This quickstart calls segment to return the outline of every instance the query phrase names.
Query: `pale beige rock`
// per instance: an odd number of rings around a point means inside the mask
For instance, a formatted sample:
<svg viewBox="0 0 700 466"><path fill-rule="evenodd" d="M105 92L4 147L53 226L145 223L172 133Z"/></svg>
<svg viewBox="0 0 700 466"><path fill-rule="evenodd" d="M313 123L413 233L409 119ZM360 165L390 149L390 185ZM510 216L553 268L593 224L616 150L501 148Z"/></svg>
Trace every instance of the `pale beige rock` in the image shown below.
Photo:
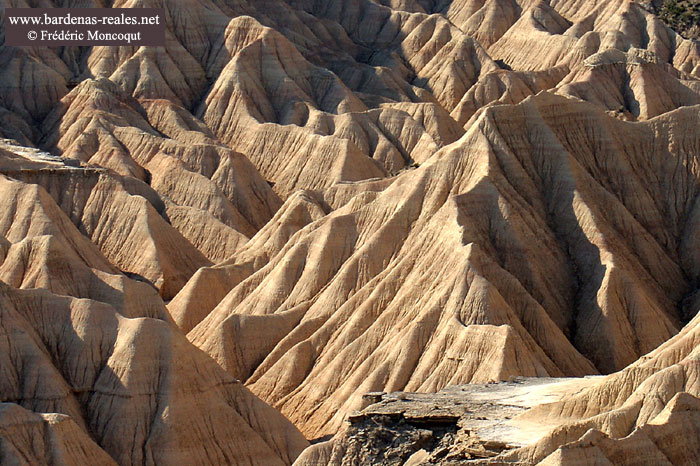
<svg viewBox="0 0 700 466"><path fill-rule="evenodd" d="M549 465L560 464L599 464L594 461L608 461L612 464L687 464L697 457L698 447L694 433L698 430L698 400L693 394L682 391L676 394L664 405L658 415L646 420L640 418L639 405L632 404L627 408L621 408L585 420L566 422L534 445L507 455L511 459L517 458L528 463L533 464L541 459L537 464Z"/></svg>
<svg viewBox="0 0 700 466"><path fill-rule="evenodd" d="M639 49L632 49L626 54L613 49L588 57L583 65L574 70L559 83L558 92L564 95L577 97L618 113L629 113L636 119L648 119L683 106L700 104L700 95L694 87L695 81L684 82L678 79L677 71L669 65L655 62L656 56L638 57Z"/></svg>
<svg viewBox="0 0 700 466"><path fill-rule="evenodd" d="M49 235L61 238L86 265L92 268L106 272L114 272L115 268L111 265L97 247L80 233L65 214L56 204L53 198L43 189L36 185L23 183L0 174L1 195L3 199L12 200L8 208L0 210L0 234L11 243L17 243L26 238L45 235Z"/></svg>
<svg viewBox="0 0 700 466"><path fill-rule="evenodd" d="M276 191L285 197L298 188L321 189L339 181L355 181L394 173L413 160L421 161L444 143L439 133L445 133L450 143L459 131L448 123L434 122L432 133L424 129L422 113L414 113L421 121L389 109L365 112L366 108L335 75L307 62L288 40L275 31L261 26L248 18L233 20L227 29L227 50L230 58L199 110L201 117L221 139L250 158L265 177L274 182ZM279 153L279 163L270 166L265 155L270 152ZM283 123L285 128L271 127L268 123ZM277 108L275 102L284 102L284 107ZM259 36L255 41L251 36L251 31ZM302 131L296 126L303 126L311 131ZM237 39L236 44L228 44L233 38ZM245 40L240 40L246 29ZM441 119L448 121L444 112ZM334 137L318 138L317 135Z"/></svg>
<svg viewBox="0 0 700 466"><path fill-rule="evenodd" d="M657 419L634 430L628 437L612 439L599 430L591 429L578 440L561 447L537 464L542 465L580 465L603 464L628 465L660 465L693 464L700 454L700 448L697 441L697 436L700 431L700 400L689 393L679 393L669 403Z"/></svg>
<svg viewBox="0 0 700 466"><path fill-rule="evenodd" d="M217 305L233 288L267 263L272 256L276 255L293 235L310 223L325 216L325 211L311 195L300 191L288 199L268 224L230 260L212 268L201 268L167 306L177 324L184 332L188 332L211 312Z"/></svg>
<svg viewBox="0 0 700 466"><path fill-rule="evenodd" d="M181 206L168 202L166 206L165 214L170 224L175 228L195 247L213 263L221 262L227 259L239 248L248 241L248 237L227 226L218 219L205 211L187 206Z"/></svg>
<svg viewBox="0 0 700 466"><path fill-rule="evenodd" d="M13 244L8 250L0 267L0 280L11 286L24 289L39 288L47 289L57 294L89 299L110 304L121 314L127 317L146 316L170 321L170 316L157 295L156 290L147 284L131 280L124 276L89 268L74 251L69 248L58 236L33 236Z"/></svg>
<svg viewBox="0 0 700 466"><path fill-rule="evenodd" d="M64 466L79 464L102 465L114 466L118 464L88 436L69 416L58 414L38 414L27 410L14 403L0 403L0 450L3 460L7 464L27 465L40 464L48 464Z"/></svg>
<svg viewBox="0 0 700 466"><path fill-rule="evenodd" d="M514 374L546 375L595 373L589 362L571 347L565 333L574 320L577 330L571 341L602 371L609 372L623 367L676 333L680 325L676 307L685 290L681 261L674 251L683 236L679 217L663 199L673 199L689 213L695 195L660 194L670 186L653 180L678 175L696 189L692 171L676 174L677 158L691 157L690 153L673 151L670 141L685 137L682 147L699 143L693 132L681 129L696 118L696 106L644 125L628 126L583 103L543 94L514 107L488 108L460 141L446 148L417 170L405 172L384 191L363 193L293 237L264 267L240 283L187 336L235 375L247 380L253 390L303 426L309 437L335 431L363 392L377 390L435 390L448 384L502 379ZM225 344L247 334L266 335L248 351ZM666 157L652 162L638 142L668 150ZM491 345L506 359L495 365L490 357L471 359L471 354L489 355ZM608 154L627 154L628 158L595 159L598 150ZM629 163L637 167L637 176L621 178ZM621 184L593 181L602 173ZM571 269L590 270L591 275L573 277ZM572 128L578 128L581 141L573 143ZM570 301L576 285L579 291L573 309ZM485 325L485 338L476 337L480 325ZM512 358L503 348L514 346ZM416 290L434 290L428 294L416 294ZM522 195L530 201L519 205Z"/></svg>
<svg viewBox="0 0 700 466"><path fill-rule="evenodd" d="M174 225L180 232L169 232L155 239L157 255L145 258L148 263L154 258L162 263L163 272L150 269L144 264L124 264L124 250L130 243L114 236L115 244L108 245L96 240L113 261L123 270L138 274L157 284L166 298L174 296L184 282L176 276L188 278L198 268L209 264L203 255L216 260L225 258L267 221L280 202L250 164L240 155L218 145L211 138L196 131L200 127L192 117L188 121L182 114L182 108L152 101L148 105L148 111L158 127L176 137L188 139L190 134L200 134L201 145L193 147L173 140L160 138L138 110L141 106L122 94L105 80L84 83L65 98L67 108L48 118L56 123L47 124L51 131L63 136L57 144L61 146L66 138L73 141L64 153L140 177L157 190L148 198L159 212L164 212L163 202L157 197L163 196L181 206ZM90 128L96 118L111 121L109 125L102 123L94 139ZM162 221L151 211L151 218L159 225L152 233L169 229L170 225ZM202 217L221 231L217 234L201 228ZM113 143L121 153L116 159L110 148ZM217 237L230 238L224 244L217 243ZM87 151L97 151L96 155L81 155ZM171 277L161 282L161 273ZM188 238L195 246L191 246L180 234ZM81 129L88 120L88 131ZM109 105L95 104L108 101ZM145 204L141 207L148 210L149 206ZM145 137L149 144L143 144Z"/></svg>
<svg viewBox="0 0 700 466"><path fill-rule="evenodd" d="M439 147L450 144L458 139L464 134L464 130L451 119L444 109L438 105L425 103L417 104L401 102L403 103L391 103L383 104L382 106L404 111L411 115L411 117L423 126Z"/></svg>
<svg viewBox="0 0 700 466"><path fill-rule="evenodd" d="M70 93L63 102L44 122L44 130L51 135L49 142L66 157L73 157L113 169L122 174L134 176L150 183L163 195L189 206L208 211L244 234L250 234L265 224L280 205L280 201L265 182L245 158L224 147L214 139L209 131L203 131L204 125L178 106L164 101L146 101L144 109L107 80L85 81ZM199 185L202 192L196 196L188 195L187 187ZM159 133L170 137L159 137Z"/></svg>
<svg viewBox="0 0 700 466"><path fill-rule="evenodd" d="M562 66L539 72L514 72L503 70L493 72L483 77L464 95L450 115L460 124L467 125L471 117L481 108L490 104L517 104L527 97L541 91L555 87L568 73L568 67Z"/></svg>
<svg viewBox="0 0 700 466"><path fill-rule="evenodd" d="M67 93L66 81L71 74L64 62L55 54L46 49L41 47L25 49L21 48L12 48L2 46L0 50L0 60L3 64L0 76L0 101L2 107L29 125L33 125L36 121L41 121L57 103L61 97ZM23 134L27 137L34 139L38 137L38 132L34 131L30 134Z"/></svg>
<svg viewBox="0 0 700 466"><path fill-rule="evenodd" d="M19 291L0 282L0 294L3 328L8 338L3 340L3 382L0 387L3 399L14 399L23 407L34 411L63 414L75 420L82 432L89 431L98 444L119 464L144 464L150 461L159 464L290 464L307 443L287 420L259 400L206 356L191 346L172 324L148 318L128 319L120 316L109 306L92 301L57 296L44 291Z"/></svg>
<svg viewBox="0 0 700 466"><path fill-rule="evenodd" d="M166 99L171 102L186 108L191 108L204 91L206 84L205 72L196 60L184 50L182 45L173 37L168 37L167 49L141 47L109 76L110 80L117 84L129 94L139 99L148 99L153 98ZM104 72L100 70L95 74L100 75ZM106 58L101 58L100 62Z"/></svg>
<svg viewBox="0 0 700 466"><path fill-rule="evenodd" d="M698 447L694 435L678 434L697 430L698 393L697 374L697 347L698 317L695 317L679 334L618 373L612 374L595 385L579 393L573 393L556 403L539 406L520 416L523 420L557 427L537 443L506 455L512 459L516 458L531 464L593 464L596 457L614 464L637 464L642 461L652 464L663 456L671 464L687 464L688 458L694 457ZM591 448L596 456L582 455L581 448Z"/></svg>
<svg viewBox="0 0 700 466"><path fill-rule="evenodd" d="M4 238L5 237L0 236L0 261L4 261L5 257L6 257L7 253L11 246L11 243Z"/></svg>
<svg viewBox="0 0 700 466"><path fill-rule="evenodd" d="M154 207L161 200L147 186L132 179L120 179L102 170L62 169L25 170L12 174L26 183L37 184L48 191L71 218L99 248L103 255L121 271L142 277L155 285L165 299L172 298L199 267L211 264L202 254L161 217ZM152 203L139 193L154 198Z"/></svg>
<svg viewBox="0 0 700 466"><path fill-rule="evenodd" d="M15 323L22 329L23 366L7 359L3 398L38 412L62 413L120 463L291 463L306 443L289 424L237 384L235 377L290 418L310 439L337 432L368 390L436 391L450 384L497 381L518 376L557 376L620 372L592 388L523 417L555 429L548 437L508 458L534 464L586 461L581 451L595 451L594 460L615 462L624 454L654 462L673 444L662 439L695 425L695 322L681 330L700 302L695 288L700 270L697 138L700 46L673 33L643 4L635 1L425 0L189 0L149 3L119 0L114 7L164 6L167 20L166 47L0 48L0 136L15 140L0 142L0 196L12 200L0 214L0 276L13 303L31 300ZM40 461L86 439L69 432L71 438L29 451ZM85 359L107 369L96 390L96 377L75 389ZM318 445L307 456L320 464L328 459L326 446ZM80 343L54 330L59 327L83 331ZM191 347L180 331L228 372ZM31 6L20 0L7 0L1 6ZM20 371L36 363L35 379ZM224 417L242 415L246 421L227 422ZM138 399L129 405L114 393ZM688 459L666 455L672 463Z"/></svg>

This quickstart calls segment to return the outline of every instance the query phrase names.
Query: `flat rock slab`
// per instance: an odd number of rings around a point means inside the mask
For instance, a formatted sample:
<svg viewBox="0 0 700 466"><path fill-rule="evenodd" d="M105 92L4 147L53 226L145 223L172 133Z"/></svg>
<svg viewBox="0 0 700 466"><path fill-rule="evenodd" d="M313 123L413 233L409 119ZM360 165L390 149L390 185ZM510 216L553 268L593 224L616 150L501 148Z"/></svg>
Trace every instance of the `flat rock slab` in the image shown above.
<svg viewBox="0 0 700 466"><path fill-rule="evenodd" d="M417 393L397 392L385 394L379 393L368 394L364 399L369 402L378 401L351 415L347 418L353 426L370 419L381 417L391 419L401 419L405 422L417 426L435 426L449 424L456 425L459 430L466 430L483 442L491 443L502 448L513 448L530 444L546 434L551 426L516 419L519 414L534 406L559 400L565 395L575 393L601 380L599 375L580 378L517 378L508 382L451 386L436 393Z"/></svg>

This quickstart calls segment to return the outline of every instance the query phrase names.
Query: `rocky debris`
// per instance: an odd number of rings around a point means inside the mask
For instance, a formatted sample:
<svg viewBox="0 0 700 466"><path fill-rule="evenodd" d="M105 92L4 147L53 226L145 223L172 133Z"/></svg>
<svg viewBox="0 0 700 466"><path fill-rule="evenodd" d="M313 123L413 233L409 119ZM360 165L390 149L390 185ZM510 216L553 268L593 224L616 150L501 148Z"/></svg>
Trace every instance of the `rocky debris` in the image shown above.
<svg viewBox="0 0 700 466"><path fill-rule="evenodd" d="M560 399L566 393L594 382L594 378L578 379L518 378L508 382L451 386L435 393L368 393L362 399L372 404L348 416L348 425L332 439L316 445L300 456L295 465L302 466L317 464L346 466L368 464L384 465L455 464L480 459L493 458L531 443L547 430L516 422L517 417L532 406ZM317 463L319 450L326 450L327 460Z"/></svg>
<svg viewBox="0 0 700 466"><path fill-rule="evenodd" d="M509 419L526 408L496 404L495 401L476 402L469 399L469 393L480 385L449 388L433 394L406 393L400 392L383 396L379 402L348 416L349 426L343 439L345 451L344 458L352 457L355 464L391 464L402 465L421 450L429 454L429 462L495 456L515 446L496 440L480 439L473 429L482 420Z"/></svg>

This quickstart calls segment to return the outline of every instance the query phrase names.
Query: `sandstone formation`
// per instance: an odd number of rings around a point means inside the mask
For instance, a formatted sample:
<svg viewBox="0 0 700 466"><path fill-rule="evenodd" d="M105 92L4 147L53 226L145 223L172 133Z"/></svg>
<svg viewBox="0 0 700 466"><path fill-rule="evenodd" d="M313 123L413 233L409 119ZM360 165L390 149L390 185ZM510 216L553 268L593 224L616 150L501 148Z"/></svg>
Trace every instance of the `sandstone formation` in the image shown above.
<svg viewBox="0 0 700 466"><path fill-rule="evenodd" d="M210 359L192 347L170 323L150 318L124 318L106 304L55 295L45 291L17 290L0 283L3 318L3 332L7 337L3 345L3 397L35 412L56 413L67 416L76 424L66 441L85 442L86 433L90 432L98 445L119 464L179 464L183 463L289 464L307 443L288 421L256 398L237 381L224 372ZM32 424L30 419L18 422Z"/></svg>
<svg viewBox="0 0 700 466"><path fill-rule="evenodd" d="M577 375L618 370L673 336L681 326L678 306L691 287L684 279L694 273L682 257L692 254L685 220L694 209L696 181L689 161L679 165L675 160L691 157L698 142L695 132L680 129L697 118L696 108L675 112L662 119L630 126L586 104L544 94L514 107L495 107L483 113L463 138L434 155L428 163L401 175L385 191L361 193L325 217L301 229L267 264L240 282L187 336L237 377L248 380L253 390L315 435L331 433L340 426L340 414L354 408L363 392L379 390L436 390L448 384L497 380L513 375ZM670 187L664 177L689 180L682 193L661 193ZM634 147L632 140L667 154L650 165L644 149ZM631 158L597 158L596 153L627 153ZM680 153L668 146L671 140L684 150ZM308 414L320 402L329 407ZM246 341L245 334L266 336ZM428 296L416 290L435 289Z"/></svg>
<svg viewBox="0 0 700 466"><path fill-rule="evenodd" d="M291 464L312 439L346 433L350 414L366 406L366 392L437 392L453 385L492 383L522 377L607 376L581 393L574 391L519 415L518 420L538 425L539 438L491 452L481 461L559 464L651 461L686 464L698 447L675 433L698 428L695 349L700 273L700 132L700 44L667 27L659 2L544 0L117 0L111 7L163 7L166 21L166 47L0 47L0 271L0 310L6 335L0 403L0 456L19 462L122 464ZM385 461L317 444L299 460L333 465ZM409 465L441 459L421 447L401 460ZM4 37L4 7L39 6L23 0L2 0L0 36ZM40 6L107 6L90 0L73 5L47 1ZM402 440L420 446L422 432L413 432Z"/></svg>
<svg viewBox="0 0 700 466"><path fill-rule="evenodd" d="M592 448L596 458L616 464L633 464L637 461L645 461L649 464L687 464L697 457L697 438L689 433L698 430L698 397L700 393L696 384L698 316L676 336L618 373L612 374L595 385L577 394L570 395L556 403L542 405L522 415L526 419L541 419L562 424L537 443L512 454L529 462L547 464L568 464L569 458L582 464L593 464L594 459L581 459L580 451L582 447Z"/></svg>
<svg viewBox="0 0 700 466"><path fill-rule="evenodd" d="M3 329L2 370L2 460L19 464L180 464L290 464L307 443L287 419L259 400L209 358L191 345L176 327L155 288L121 274L78 229L41 184L25 182L1 176L3 198L11 201L1 213L0 309ZM92 175L87 169L45 166L21 170L28 177L60 177L65 186L76 176L75 191L90 185Z"/></svg>
<svg viewBox="0 0 700 466"><path fill-rule="evenodd" d="M64 466L75 464L116 465L117 463L96 444L69 416L58 414L38 414L27 410L14 403L1 403L0 408L0 437L3 441L0 450L0 454L6 464L54 464Z"/></svg>
<svg viewBox="0 0 700 466"><path fill-rule="evenodd" d="M517 378L510 382L451 386L436 393L374 392L363 396L365 408L349 415L347 429L329 440L317 443L306 449L295 462L295 466L330 465L392 464L412 466L434 464L470 464L486 459L494 463L504 458L503 453L531 443L546 433L531 423L519 421L517 415L538 404L560 400L566 394L590 385L596 381L589 378L560 379L538 378Z"/></svg>

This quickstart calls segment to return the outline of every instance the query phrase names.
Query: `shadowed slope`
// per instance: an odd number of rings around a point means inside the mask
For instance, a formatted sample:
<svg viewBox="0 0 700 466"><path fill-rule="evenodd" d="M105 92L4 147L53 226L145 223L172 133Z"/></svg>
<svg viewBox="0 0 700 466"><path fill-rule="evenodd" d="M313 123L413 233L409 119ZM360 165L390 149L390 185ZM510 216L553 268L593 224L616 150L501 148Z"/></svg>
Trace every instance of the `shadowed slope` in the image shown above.
<svg viewBox="0 0 700 466"><path fill-rule="evenodd" d="M4 351L2 397L33 411L65 414L93 436L98 444L120 464L143 464L151 461L160 464L200 463L205 464L289 464L306 445L305 441L288 421L256 398L203 354L194 348L168 323L147 318L127 319L115 313L111 307L92 301L56 296L44 291L18 291L0 282L0 298L3 317Z"/></svg>
<svg viewBox="0 0 700 466"><path fill-rule="evenodd" d="M623 367L675 334L680 326L678 307L695 273L684 258L690 250L686 218L692 210L698 189L693 160L697 137L681 128L697 119L695 107L643 125L633 125L612 119L588 105L543 93L514 107L496 107L485 111L461 140L447 147L419 169L402 174L383 192L361 192L329 215L304 227L258 271L227 283L234 288L207 317L189 332L188 337L264 398L279 407L311 436L335 431L345 413L358 404L360 393L375 390L434 390L449 384L503 379L511 375L578 375L595 372L589 360L606 373ZM501 363L486 362L491 346L506 350ZM645 156L650 150L663 155L653 160ZM242 335L261 335L252 341ZM415 290L433 290L419 296Z"/></svg>

